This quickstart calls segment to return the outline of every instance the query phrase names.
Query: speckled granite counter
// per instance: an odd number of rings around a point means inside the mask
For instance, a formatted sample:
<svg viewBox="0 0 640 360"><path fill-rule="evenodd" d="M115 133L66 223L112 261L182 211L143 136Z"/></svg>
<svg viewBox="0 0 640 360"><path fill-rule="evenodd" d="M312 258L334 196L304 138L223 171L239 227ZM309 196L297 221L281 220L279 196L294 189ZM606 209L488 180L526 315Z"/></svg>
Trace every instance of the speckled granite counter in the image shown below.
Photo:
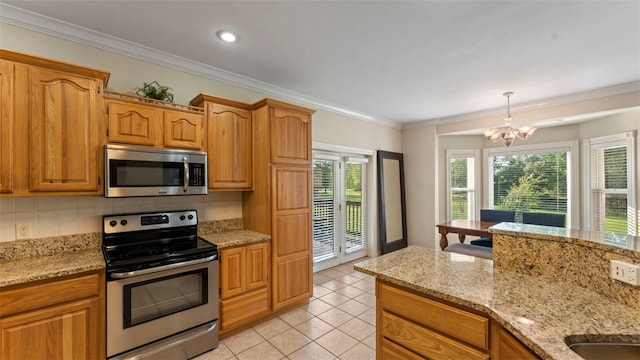
<svg viewBox="0 0 640 360"><path fill-rule="evenodd" d="M542 277L534 277L493 268L493 261L451 253L436 251L420 247L412 246L407 248L357 264L354 269L427 295L482 312L503 326L544 359L583 359L568 348L564 337L573 336L573 341L602 341L607 340L640 341L640 311L613 301L594 292L575 285L551 281Z"/></svg>
<svg viewBox="0 0 640 360"><path fill-rule="evenodd" d="M0 243L0 288L34 281L48 279L95 270L104 269L105 265L104 259L101 249L100 233L85 234L15 241Z"/></svg>
<svg viewBox="0 0 640 360"><path fill-rule="evenodd" d="M269 240L272 238L268 235L249 230L233 230L223 232L201 235L202 238L216 245L221 249L237 246L242 246Z"/></svg>

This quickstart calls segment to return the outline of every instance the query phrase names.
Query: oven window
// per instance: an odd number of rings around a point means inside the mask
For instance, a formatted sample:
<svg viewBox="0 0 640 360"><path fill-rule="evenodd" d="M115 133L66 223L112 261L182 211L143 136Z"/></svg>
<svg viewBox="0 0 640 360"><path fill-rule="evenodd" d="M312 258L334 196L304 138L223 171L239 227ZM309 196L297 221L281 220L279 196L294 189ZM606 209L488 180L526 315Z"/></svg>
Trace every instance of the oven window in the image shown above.
<svg viewBox="0 0 640 360"><path fill-rule="evenodd" d="M126 328L205 304L208 302L207 281L208 269L204 268L192 271L123 286L124 294L124 327Z"/></svg>

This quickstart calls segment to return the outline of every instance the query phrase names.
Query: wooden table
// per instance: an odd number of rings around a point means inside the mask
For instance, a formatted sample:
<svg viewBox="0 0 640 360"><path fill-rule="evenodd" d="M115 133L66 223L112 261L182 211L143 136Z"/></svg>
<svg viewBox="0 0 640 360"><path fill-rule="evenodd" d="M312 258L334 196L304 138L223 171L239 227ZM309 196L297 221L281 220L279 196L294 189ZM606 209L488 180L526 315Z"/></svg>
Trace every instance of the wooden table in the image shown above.
<svg viewBox="0 0 640 360"><path fill-rule="evenodd" d="M446 236L449 233L457 233L460 243L464 243L466 235L478 236L492 239L492 234L487 230L492 226L496 224L495 222L491 222L475 220L465 220L460 219L437 225L440 235L441 233L440 246L443 251L448 245L448 240Z"/></svg>

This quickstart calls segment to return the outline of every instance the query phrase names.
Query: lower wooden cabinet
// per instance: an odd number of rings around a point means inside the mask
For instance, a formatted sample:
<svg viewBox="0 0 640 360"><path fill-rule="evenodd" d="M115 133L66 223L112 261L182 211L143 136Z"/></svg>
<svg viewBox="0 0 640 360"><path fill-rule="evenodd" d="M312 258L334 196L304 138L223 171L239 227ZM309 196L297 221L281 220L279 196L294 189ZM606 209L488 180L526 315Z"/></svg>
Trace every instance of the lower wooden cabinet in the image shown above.
<svg viewBox="0 0 640 360"><path fill-rule="evenodd" d="M377 304L376 308L377 324L376 336L377 346L377 359L524 359L540 359L535 354L500 325L486 317L415 293L409 290L378 280L376 284Z"/></svg>
<svg viewBox="0 0 640 360"><path fill-rule="evenodd" d="M92 359L105 358L105 324L104 271L99 271L21 286L3 288L0 292L0 359Z"/></svg>
<svg viewBox="0 0 640 360"><path fill-rule="evenodd" d="M225 333L264 317L270 313L269 272L268 262L269 258L269 242L255 244L224 249L220 249L220 310L219 319L221 336Z"/></svg>

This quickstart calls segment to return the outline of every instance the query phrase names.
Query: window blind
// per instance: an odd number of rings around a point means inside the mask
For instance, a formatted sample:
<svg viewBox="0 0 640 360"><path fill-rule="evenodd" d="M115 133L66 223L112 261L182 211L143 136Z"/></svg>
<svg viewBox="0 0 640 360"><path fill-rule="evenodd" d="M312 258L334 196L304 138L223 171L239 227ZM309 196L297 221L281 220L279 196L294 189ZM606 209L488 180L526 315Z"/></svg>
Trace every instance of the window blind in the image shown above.
<svg viewBox="0 0 640 360"><path fill-rule="evenodd" d="M339 245L336 240L335 231L336 222L334 217L336 204L336 195L335 182L337 158L322 156L316 156L313 161L313 249L314 259L321 259L336 255Z"/></svg>

